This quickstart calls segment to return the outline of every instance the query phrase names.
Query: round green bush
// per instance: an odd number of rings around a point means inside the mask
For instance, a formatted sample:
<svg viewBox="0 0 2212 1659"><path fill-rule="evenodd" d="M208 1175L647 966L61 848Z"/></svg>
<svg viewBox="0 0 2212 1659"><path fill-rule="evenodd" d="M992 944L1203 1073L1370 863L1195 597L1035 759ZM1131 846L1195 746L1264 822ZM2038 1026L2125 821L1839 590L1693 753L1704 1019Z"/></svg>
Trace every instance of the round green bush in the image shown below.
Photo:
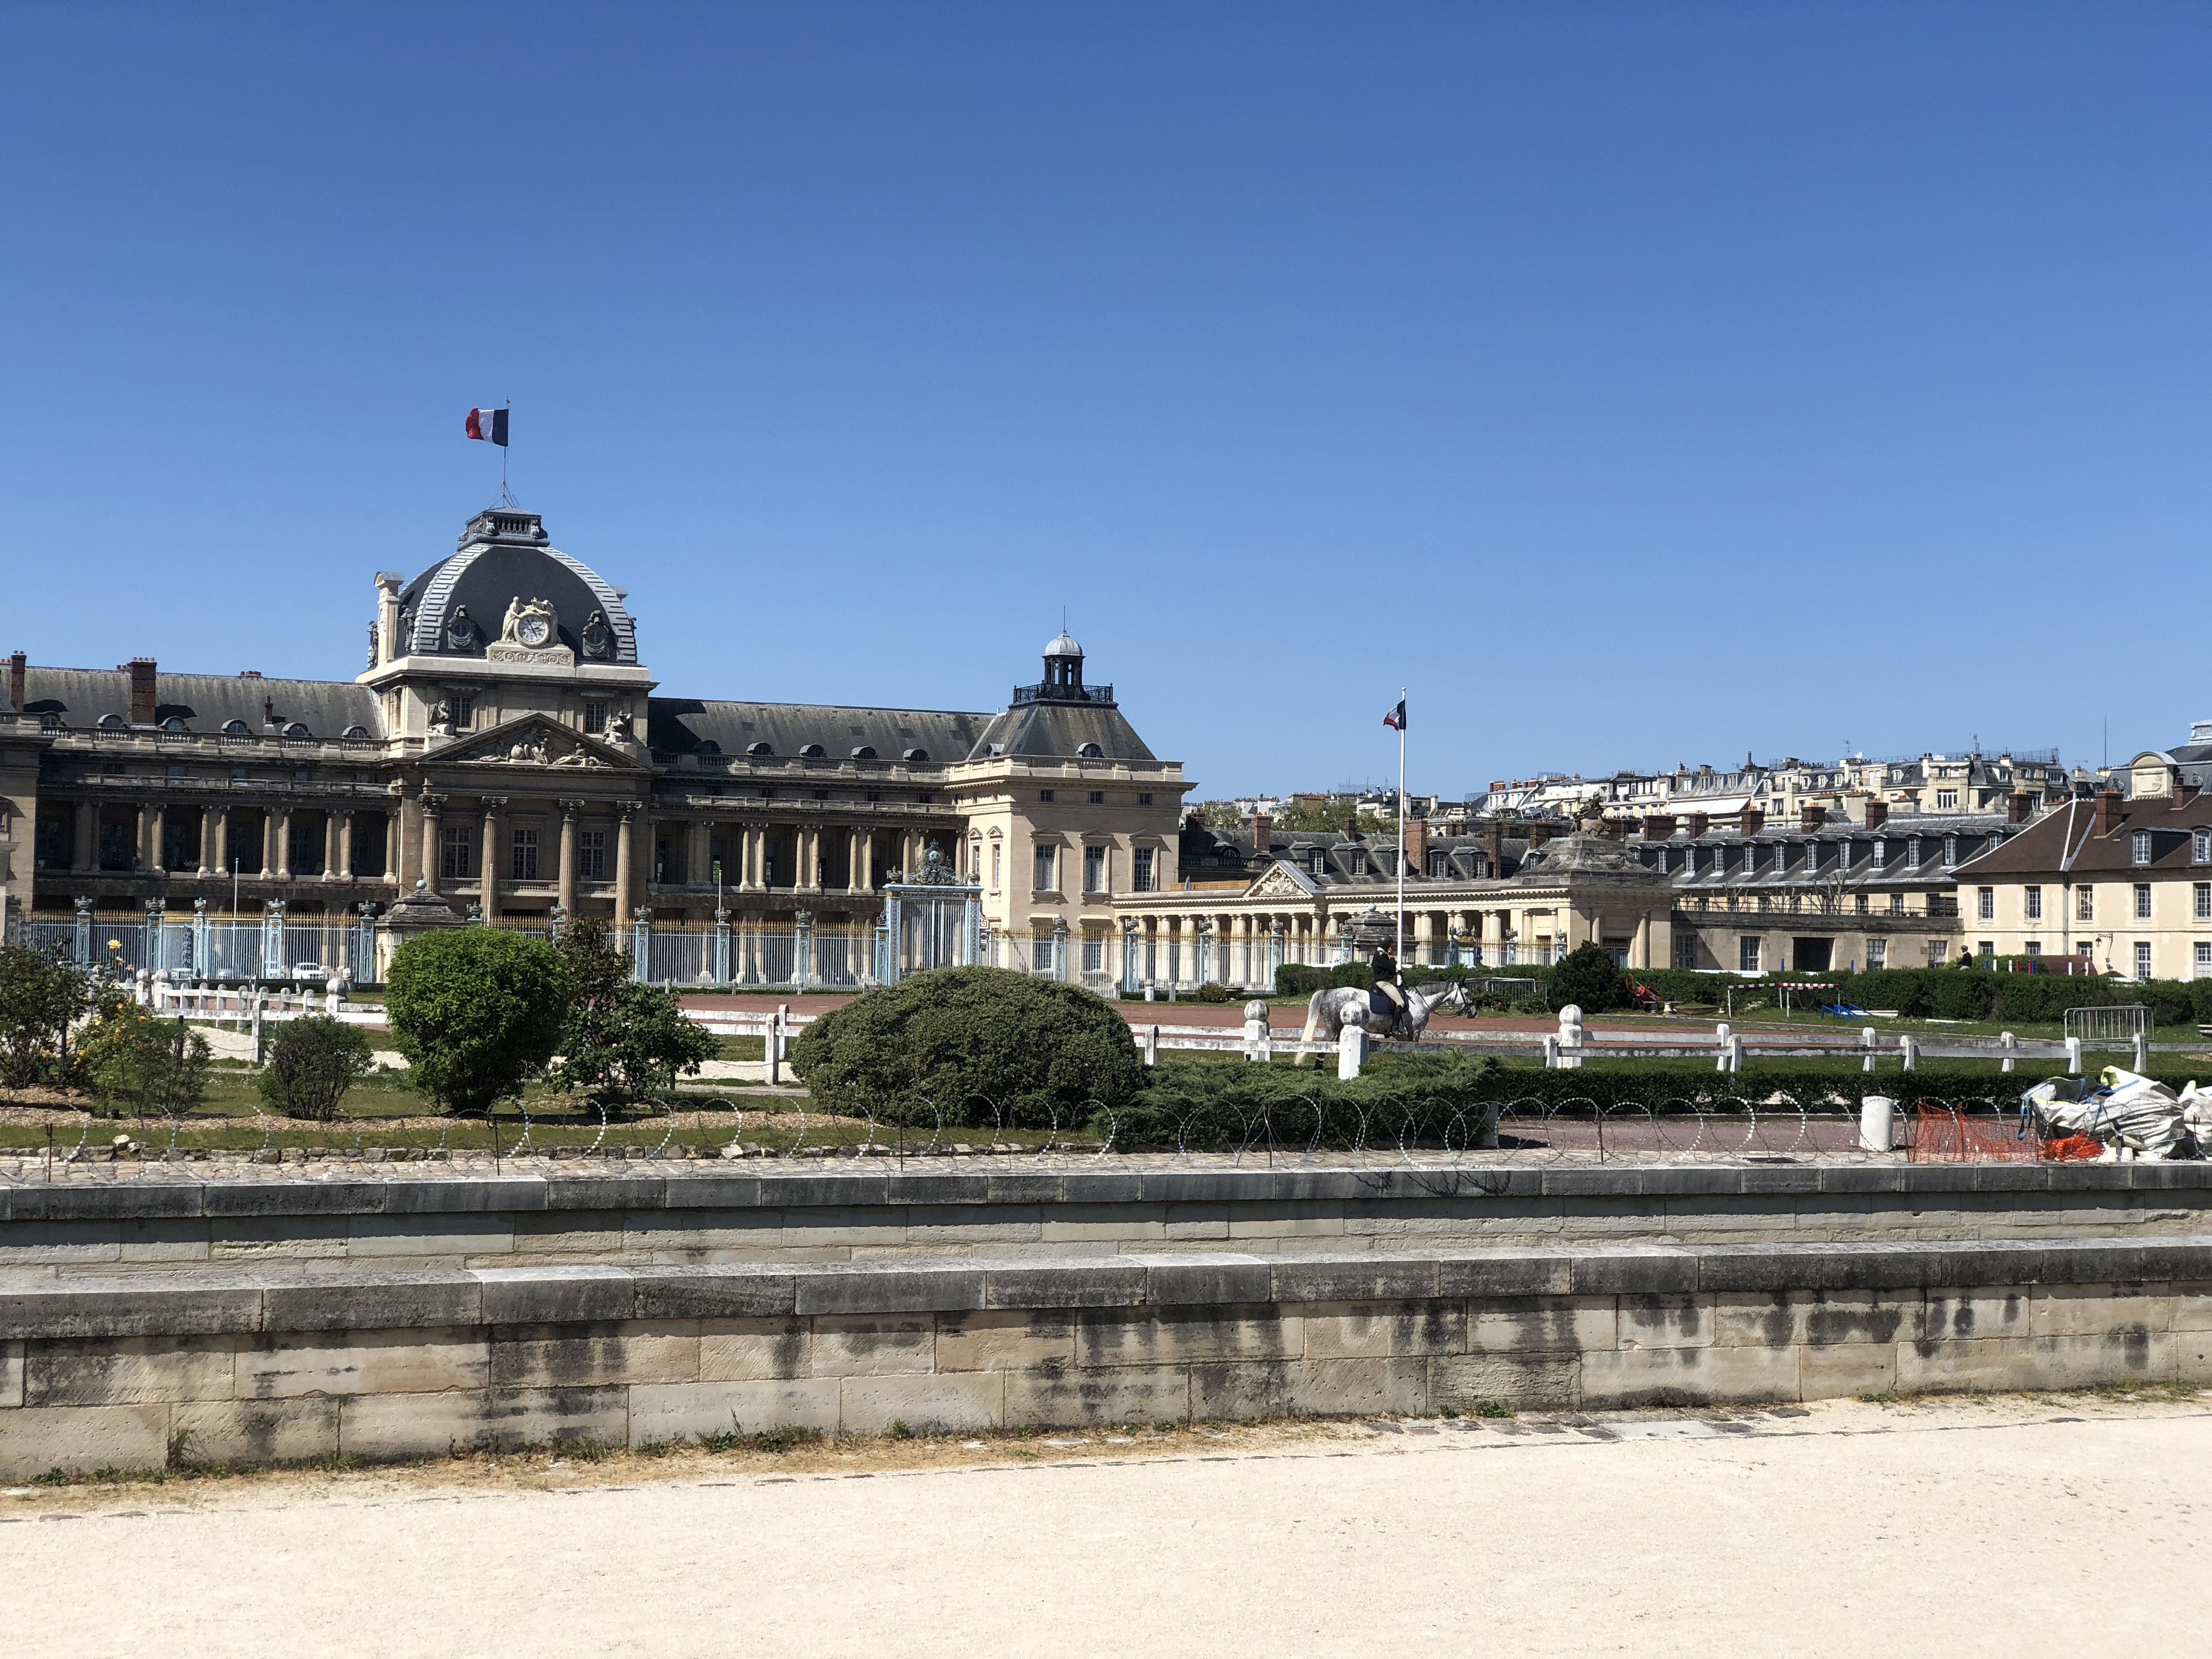
<svg viewBox="0 0 2212 1659"><path fill-rule="evenodd" d="M295 1119L334 1120L345 1091L375 1069L372 1047L366 1033L327 1015L312 1015L279 1024L269 1045L264 1068L255 1081L263 1100L273 1112Z"/></svg>
<svg viewBox="0 0 2212 1659"><path fill-rule="evenodd" d="M894 986L867 992L805 1027L791 1052L794 1071L817 1102L832 1110L848 1105L922 1123L941 1108L946 1121L992 1121L985 1098L1006 1111L1008 1123L1068 1125L1094 1105L1119 1108L1143 1087L1145 1072L1128 1024L1109 1002L1079 987L994 969L976 967L939 969L912 975Z"/></svg>
<svg viewBox="0 0 2212 1659"><path fill-rule="evenodd" d="M1552 974L1547 999L1553 1011L1571 1004L1579 1006L1586 1015L1627 1007L1632 1004L1626 975L1607 951L1595 943L1584 943L1559 959Z"/></svg>
<svg viewBox="0 0 2212 1659"><path fill-rule="evenodd" d="M486 1111L498 1101L520 1096L526 1081L543 1069L559 1043L568 1010L570 981L557 953L544 941L517 933L483 926L421 934L395 953L388 975L386 1003L387 1022L421 1091L448 1113Z"/></svg>

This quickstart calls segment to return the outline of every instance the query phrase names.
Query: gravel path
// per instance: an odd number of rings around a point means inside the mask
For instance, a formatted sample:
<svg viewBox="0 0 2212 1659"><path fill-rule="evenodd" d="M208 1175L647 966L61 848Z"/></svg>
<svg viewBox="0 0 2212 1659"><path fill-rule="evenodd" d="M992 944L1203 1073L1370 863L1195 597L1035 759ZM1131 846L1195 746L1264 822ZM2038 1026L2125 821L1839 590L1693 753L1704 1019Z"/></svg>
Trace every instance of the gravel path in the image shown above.
<svg viewBox="0 0 2212 1659"><path fill-rule="evenodd" d="M2191 1405L2108 1408L2057 1401L1887 1407L1847 1403L1793 1415L1568 1427L1419 1424L1244 1431L1150 1457L1089 1436L914 1468L862 1449L777 1474L744 1469L547 1471L543 1490L437 1484L435 1472L45 1493L0 1501L0 1613L18 1655L423 1656L996 1655L1489 1654L2083 1656L2202 1651L2212 1547L2212 1417ZM580 1475L625 1484L553 1488Z"/></svg>

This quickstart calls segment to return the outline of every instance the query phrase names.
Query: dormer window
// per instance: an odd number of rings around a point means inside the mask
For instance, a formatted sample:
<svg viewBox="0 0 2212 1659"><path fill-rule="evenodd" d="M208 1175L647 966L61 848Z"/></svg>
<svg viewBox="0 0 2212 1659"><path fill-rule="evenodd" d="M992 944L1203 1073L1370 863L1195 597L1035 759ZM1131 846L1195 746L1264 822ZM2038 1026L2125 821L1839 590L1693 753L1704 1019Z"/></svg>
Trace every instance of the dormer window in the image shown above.
<svg viewBox="0 0 2212 1659"><path fill-rule="evenodd" d="M343 735L344 738L350 741L365 741L371 736L365 727L357 724L347 728Z"/></svg>
<svg viewBox="0 0 2212 1659"><path fill-rule="evenodd" d="M755 759L773 757L775 752L772 745L765 741L757 741L748 746L745 751L748 757Z"/></svg>
<svg viewBox="0 0 2212 1659"><path fill-rule="evenodd" d="M875 748L862 744L851 750L850 758L856 760L871 761L878 758Z"/></svg>
<svg viewBox="0 0 2212 1659"><path fill-rule="evenodd" d="M930 758L928 752L925 749L915 747L904 750L902 758L908 763L927 763Z"/></svg>
<svg viewBox="0 0 2212 1659"><path fill-rule="evenodd" d="M1081 758L1103 758L1103 750L1096 742L1086 742L1079 746L1078 757Z"/></svg>
<svg viewBox="0 0 2212 1659"><path fill-rule="evenodd" d="M1954 866L1958 863L1959 839L1955 835L1944 837L1943 848L1943 864L1946 868Z"/></svg>
<svg viewBox="0 0 2212 1659"><path fill-rule="evenodd" d="M2139 830L2133 834L2133 863L2137 866L2148 866L2153 860L2153 836L2149 831Z"/></svg>
<svg viewBox="0 0 2212 1659"><path fill-rule="evenodd" d="M1351 874L1354 876L1365 876L1368 872L1368 860L1364 853L1354 853L1350 857L1348 861Z"/></svg>
<svg viewBox="0 0 2212 1659"><path fill-rule="evenodd" d="M306 739L312 737L312 733L307 726L297 721L288 723L283 731L285 738L294 739Z"/></svg>
<svg viewBox="0 0 2212 1659"><path fill-rule="evenodd" d="M185 732L185 723L181 717L172 715L161 722L161 730L174 734L180 734Z"/></svg>
<svg viewBox="0 0 2212 1659"><path fill-rule="evenodd" d="M2195 830L2192 836L2192 862L2199 864L2212 862L2212 829L2201 828Z"/></svg>
<svg viewBox="0 0 2212 1659"><path fill-rule="evenodd" d="M242 738L247 737L251 735L248 726L243 720L234 719L226 722L222 729L224 735Z"/></svg>
<svg viewBox="0 0 2212 1659"><path fill-rule="evenodd" d="M1877 870L1884 869L1887 862L1887 839L1878 838L1873 842L1871 861L1873 867Z"/></svg>
<svg viewBox="0 0 2212 1659"><path fill-rule="evenodd" d="M1327 872L1327 856L1324 851L1317 849L1311 854L1310 860L1311 873L1316 876L1324 876Z"/></svg>
<svg viewBox="0 0 2212 1659"><path fill-rule="evenodd" d="M1921 842L1918 836L1908 838L1907 846L1907 861L1910 866L1916 867L1921 863Z"/></svg>
<svg viewBox="0 0 2212 1659"><path fill-rule="evenodd" d="M121 716L110 713L101 715L97 723L100 729L106 731L120 731L126 728L126 723Z"/></svg>
<svg viewBox="0 0 2212 1659"><path fill-rule="evenodd" d="M799 752L799 757L805 758L823 758L826 751L822 744L808 744L802 746Z"/></svg>

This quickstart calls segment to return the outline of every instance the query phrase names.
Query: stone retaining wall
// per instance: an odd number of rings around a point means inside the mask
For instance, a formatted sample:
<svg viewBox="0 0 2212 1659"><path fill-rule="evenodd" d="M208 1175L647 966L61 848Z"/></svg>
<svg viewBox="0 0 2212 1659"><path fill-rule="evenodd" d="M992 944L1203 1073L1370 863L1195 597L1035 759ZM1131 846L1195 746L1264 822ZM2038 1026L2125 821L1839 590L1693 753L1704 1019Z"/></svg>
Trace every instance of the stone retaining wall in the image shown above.
<svg viewBox="0 0 2212 1659"><path fill-rule="evenodd" d="M0 1478L169 1463L399 1458L568 1440L632 1445L792 1425L846 1432L1123 1423L1273 1415L1470 1411L1480 1402L1559 1407L1805 1400L1887 1389L2042 1388L2152 1379L2212 1383L2212 1236L1911 1246L1868 1243L1112 1257L1086 1261L993 1261L920 1266L576 1267L313 1275L263 1268L94 1278L0 1274Z"/></svg>
<svg viewBox="0 0 2212 1659"><path fill-rule="evenodd" d="M1112 1168L980 1173L465 1175L198 1181L162 1175L0 1186L0 1267L72 1274L171 1270L182 1264L292 1261L361 1271L529 1264L864 1261L1022 1255L1048 1259L1242 1248L1325 1253L1571 1242L1918 1241L2029 1236L2185 1235L2212 1230L2212 1164L1827 1165L1418 1168L1401 1164L1274 1169Z"/></svg>

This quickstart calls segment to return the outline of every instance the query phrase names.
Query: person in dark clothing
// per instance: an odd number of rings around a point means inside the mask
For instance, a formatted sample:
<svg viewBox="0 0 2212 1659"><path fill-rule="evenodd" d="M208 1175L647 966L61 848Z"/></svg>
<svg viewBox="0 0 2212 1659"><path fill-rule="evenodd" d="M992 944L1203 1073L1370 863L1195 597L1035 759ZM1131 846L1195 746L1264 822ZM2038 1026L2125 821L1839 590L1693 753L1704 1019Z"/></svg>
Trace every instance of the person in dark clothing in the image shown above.
<svg viewBox="0 0 2212 1659"><path fill-rule="evenodd" d="M1390 949L1378 945L1370 960L1374 987L1370 994L1370 1011L1383 1023L1385 1029L1397 1024L1402 1020L1406 1006L1402 989L1400 983L1400 970Z"/></svg>

